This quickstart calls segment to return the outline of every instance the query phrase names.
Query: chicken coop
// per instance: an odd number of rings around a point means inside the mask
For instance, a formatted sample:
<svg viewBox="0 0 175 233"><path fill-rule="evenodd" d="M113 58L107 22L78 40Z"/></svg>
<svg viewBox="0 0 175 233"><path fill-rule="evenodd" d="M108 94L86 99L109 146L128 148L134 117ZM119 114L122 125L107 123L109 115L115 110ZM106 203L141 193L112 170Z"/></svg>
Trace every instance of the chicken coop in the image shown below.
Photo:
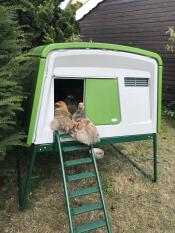
<svg viewBox="0 0 175 233"><path fill-rule="evenodd" d="M98 43L81 43L60 43L37 47L30 52L30 57L33 61L36 71L32 82L34 92L31 107L27 143L33 146L33 155L30 165L25 189L22 198L23 200L21 205L24 207L26 203L27 195L29 191L31 176L36 154L40 152L57 151L60 153L73 150L79 146L83 148L84 145L79 145L69 137L60 135L52 131L50 124L54 117L54 102L66 99L66 95L73 95L78 102L84 102L85 108L85 114L95 125L99 133L101 141L98 145L145 140L153 140L153 175L148 174L137 164L128 158L129 161L145 175L156 182L157 176L156 141L156 134L160 131L161 123L162 61L159 55L152 52L130 47L118 45ZM72 222L69 212L70 227ZM64 164L62 164L64 178ZM76 232L86 232L82 230ZM66 200L68 201L68 195Z"/></svg>

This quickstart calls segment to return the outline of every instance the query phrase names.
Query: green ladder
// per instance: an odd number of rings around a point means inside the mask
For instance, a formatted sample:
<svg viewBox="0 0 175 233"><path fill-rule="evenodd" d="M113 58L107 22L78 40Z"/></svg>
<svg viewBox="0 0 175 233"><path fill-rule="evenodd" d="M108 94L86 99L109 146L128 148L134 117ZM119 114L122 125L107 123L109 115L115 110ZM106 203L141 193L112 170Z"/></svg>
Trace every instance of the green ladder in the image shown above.
<svg viewBox="0 0 175 233"><path fill-rule="evenodd" d="M61 134L57 131L55 134L55 147L59 153L63 178L64 189L65 193L65 197L67 206L67 210L70 229L70 233L82 233L92 231L99 228L106 228L108 233L112 233L108 217L107 210L105 205L104 198L100 181L96 160L94 153L93 146L88 146L81 144L74 145L69 146L61 140L69 134ZM88 222L84 224L79 225L75 225L74 220L74 216L81 216L82 214L90 212L96 210L102 210L103 212L104 218L92 222ZM93 177L96 179L96 186L89 187L85 188L79 188L73 191L68 191L68 186L69 182L90 178ZM92 194L94 193L98 193L100 197L100 202L96 203L91 203L82 205L78 207L73 207L73 198L76 198ZM87 165L89 164L93 165L94 171L88 172L87 171L82 173L71 175L66 175L65 168L81 165ZM64 161L63 157L65 152L79 151L83 150L88 152L88 156L84 158L75 159L66 161Z"/></svg>

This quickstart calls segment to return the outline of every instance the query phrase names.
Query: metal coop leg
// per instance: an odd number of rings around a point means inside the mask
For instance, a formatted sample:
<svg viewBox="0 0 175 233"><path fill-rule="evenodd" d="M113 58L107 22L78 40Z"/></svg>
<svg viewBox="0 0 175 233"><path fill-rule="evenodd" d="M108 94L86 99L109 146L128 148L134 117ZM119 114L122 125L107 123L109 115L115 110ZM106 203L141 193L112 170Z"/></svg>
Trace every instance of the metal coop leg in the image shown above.
<svg viewBox="0 0 175 233"><path fill-rule="evenodd" d="M23 190L22 184L21 169L21 162L19 157L17 160L17 176L19 195L19 209L23 211L26 208L28 195L30 190L31 181L32 177L32 173L36 158L37 150L34 146L32 152L32 158L31 158L28 170L25 185Z"/></svg>
<svg viewBox="0 0 175 233"><path fill-rule="evenodd" d="M157 180L157 135L155 134L151 134L153 135L149 138L152 139L153 145L153 156L151 158L152 164L153 168L152 166L153 171L152 174L148 174L148 172L143 169L139 164L131 159L126 155L120 152L119 153L129 162L145 176L151 180L152 182L156 182ZM117 149L113 144L112 146L113 148L117 150Z"/></svg>
<svg viewBox="0 0 175 233"><path fill-rule="evenodd" d="M22 205L22 198L23 192L22 185L21 170L21 159L18 155L16 162L17 176L18 191L18 195L19 209Z"/></svg>
<svg viewBox="0 0 175 233"><path fill-rule="evenodd" d="M157 181L157 136L155 133L153 136L153 177L152 181L155 182Z"/></svg>

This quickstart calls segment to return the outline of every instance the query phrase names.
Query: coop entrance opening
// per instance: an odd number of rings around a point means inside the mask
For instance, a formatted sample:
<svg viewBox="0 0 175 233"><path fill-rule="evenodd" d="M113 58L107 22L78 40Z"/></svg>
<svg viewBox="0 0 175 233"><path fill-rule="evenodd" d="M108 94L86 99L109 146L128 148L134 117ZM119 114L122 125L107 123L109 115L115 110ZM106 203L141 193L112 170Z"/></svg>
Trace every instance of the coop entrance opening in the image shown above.
<svg viewBox="0 0 175 233"><path fill-rule="evenodd" d="M66 101L65 102L71 97L73 98L73 102L77 103L78 104L79 102L83 102L84 83L84 80L80 79L66 78L67 79L59 78L55 78L54 83L54 102L62 101Z"/></svg>

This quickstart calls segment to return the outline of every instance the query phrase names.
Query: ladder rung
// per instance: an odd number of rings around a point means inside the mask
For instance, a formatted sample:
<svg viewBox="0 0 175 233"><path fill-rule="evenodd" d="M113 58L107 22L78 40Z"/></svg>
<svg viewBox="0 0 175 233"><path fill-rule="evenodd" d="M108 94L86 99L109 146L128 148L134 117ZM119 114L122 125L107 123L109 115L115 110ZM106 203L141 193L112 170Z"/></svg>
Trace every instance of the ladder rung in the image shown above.
<svg viewBox="0 0 175 233"><path fill-rule="evenodd" d="M33 176L32 175L31 180L35 180L40 178L40 176Z"/></svg>
<svg viewBox="0 0 175 233"><path fill-rule="evenodd" d="M65 166L69 167L68 166L80 165L83 164L92 163L92 158L80 158L82 159L77 159L73 160L65 161L64 165L65 163Z"/></svg>
<svg viewBox="0 0 175 233"><path fill-rule="evenodd" d="M83 150L88 150L89 148L89 146L83 145L78 145L76 146L71 146L63 147L63 151L65 152L69 152Z"/></svg>
<svg viewBox="0 0 175 233"><path fill-rule="evenodd" d="M70 175L66 176L68 182L73 181L84 179L92 177L96 176L95 175L95 173L93 172L83 172L85 173L81 173L74 175Z"/></svg>
<svg viewBox="0 0 175 233"><path fill-rule="evenodd" d="M73 208L72 210L74 215L80 214L96 210L101 209L102 209L103 205L102 207L102 203L92 203L90 204L86 204L79 207Z"/></svg>
<svg viewBox="0 0 175 233"><path fill-rule="evenodd" d="M71 198L76 197L86 195L93 193L99 192L99 190L97 186L93 186L95 187L92 187L80 189L70 192L70 197L73 197Z"/></svg>
<svg viewBox="0 0 175 233"><path fill-rule="evenodd" d="M106 221L104 220L96 220L96 221L85 224L84 224L77 226L77 233L82 233L92 230L106 226Z"/></svg>
<svg viewBox="0 0 175 233"><path fill-rule="evenodd" d="M69 136L70 137L71 136L70 133L62 132L60 132L59 135L60 137Z"/></svg>

